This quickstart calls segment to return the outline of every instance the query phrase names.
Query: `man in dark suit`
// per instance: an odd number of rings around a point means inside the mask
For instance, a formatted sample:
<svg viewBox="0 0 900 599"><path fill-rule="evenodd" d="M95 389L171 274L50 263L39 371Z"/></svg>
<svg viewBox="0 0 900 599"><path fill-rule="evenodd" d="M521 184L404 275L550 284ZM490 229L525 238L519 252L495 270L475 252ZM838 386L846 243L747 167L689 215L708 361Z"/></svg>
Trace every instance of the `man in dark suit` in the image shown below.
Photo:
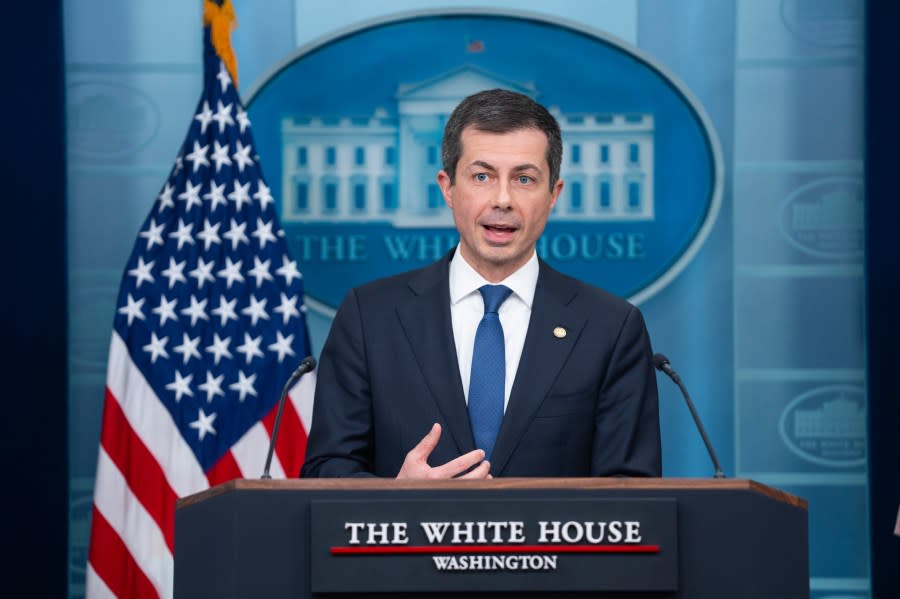
<svg viewBox="0 0 900 599"><path fill-rule="evenodd" d="M640 311L625 301L554 270L536 256L535 244L564 185L559 178L562 148L559 126L546 109L525 96L502 90L488 90L466 98L453 112L445 129L439 183L460 235L459 247L433 265L352 289L338 310L320 359L311 431L302 477L377 476L408 478L483 478L493 476L661 476L661 459L657 393L650 342Z"/></svg>

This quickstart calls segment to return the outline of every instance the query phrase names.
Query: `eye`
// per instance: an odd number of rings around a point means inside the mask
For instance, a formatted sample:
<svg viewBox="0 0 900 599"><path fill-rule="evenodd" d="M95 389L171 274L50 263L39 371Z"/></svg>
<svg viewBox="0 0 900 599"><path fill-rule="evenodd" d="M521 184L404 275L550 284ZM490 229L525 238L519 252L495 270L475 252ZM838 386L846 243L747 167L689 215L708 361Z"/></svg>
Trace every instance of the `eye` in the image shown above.
<svg viewBox="0 0 900 599"><path fill-rule="evenodd" d="M533 182L533 178L529 176L525 175L519 175L517 178L517 182L523 185L527 185Z"/></svg>
<svg viewBox="0 0 900 599"><path fill-rule="evenodd" d="M476 173L474 176L475 181L478 182L486 182L489 180L489 176L485 173L481 172L482 173Z"/></svg>

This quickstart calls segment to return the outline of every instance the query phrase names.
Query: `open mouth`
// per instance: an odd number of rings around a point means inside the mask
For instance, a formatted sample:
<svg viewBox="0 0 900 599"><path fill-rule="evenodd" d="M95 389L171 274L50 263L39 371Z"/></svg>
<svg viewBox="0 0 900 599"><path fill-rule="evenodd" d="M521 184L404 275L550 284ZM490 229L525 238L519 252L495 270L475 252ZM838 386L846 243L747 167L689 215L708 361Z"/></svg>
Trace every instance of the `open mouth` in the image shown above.
<svg viewBox="0 0 900 599"><path fill-rule="evenodd" d="M498 233L510 233L514 232L517 228L511 226L497 225L483 225L488 231Z"/></svg>
<svg viewBox="0 0 900 599"><path fill-rule="evenodd" d="M510 240L518 229L517 227L506 225L483 225L486 233L486 237L489 241L496 242L505 242Z"/></svg>

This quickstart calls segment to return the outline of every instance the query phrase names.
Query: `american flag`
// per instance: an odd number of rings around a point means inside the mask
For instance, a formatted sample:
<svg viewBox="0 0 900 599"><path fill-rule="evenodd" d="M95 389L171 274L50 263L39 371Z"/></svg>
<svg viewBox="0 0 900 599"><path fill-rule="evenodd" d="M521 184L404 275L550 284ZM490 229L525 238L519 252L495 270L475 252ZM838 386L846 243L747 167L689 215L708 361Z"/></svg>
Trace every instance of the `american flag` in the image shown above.
<svg viewBox="0 0 900 599"><path fill-rule="evenodd" d="M301 360L310 354L301 275L289 256L270 190L263 179L248 119L227 66L232 50L212 33L229 7L227 0L221 10L207 2L204 35L204 90L181 151L139 234L121 282L110 348L86 580L88 597L167 597L172 595L175 499L235 478L258 478L262 472L281 388ZM294 387L285 406L271 472L274 477L298 477L305 450L306 432L311 416L314 375L308 374Z"/></svg>

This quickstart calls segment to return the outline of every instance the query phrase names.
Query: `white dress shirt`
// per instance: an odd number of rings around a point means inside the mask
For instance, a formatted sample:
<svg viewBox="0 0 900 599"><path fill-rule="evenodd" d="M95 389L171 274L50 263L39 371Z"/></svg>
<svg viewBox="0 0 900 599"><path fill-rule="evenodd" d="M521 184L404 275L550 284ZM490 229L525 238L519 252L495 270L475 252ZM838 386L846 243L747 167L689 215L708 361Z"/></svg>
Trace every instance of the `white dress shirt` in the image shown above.
<svg viewBox="0 0 900 599"><path fill-rule="evenodd" d="M484 314L484 304L479 288L490 283L465 261L457 247L449 268L450 305L452 325L460 374L466 401L468 401L474 342L478 325ZM506 367L504 397L504 413L507 406L523 348L530 317L539 270L539 264L536 251L525 265L499 283L511 289L512 293L501 306L498 312L504 334Z"/></svg>

